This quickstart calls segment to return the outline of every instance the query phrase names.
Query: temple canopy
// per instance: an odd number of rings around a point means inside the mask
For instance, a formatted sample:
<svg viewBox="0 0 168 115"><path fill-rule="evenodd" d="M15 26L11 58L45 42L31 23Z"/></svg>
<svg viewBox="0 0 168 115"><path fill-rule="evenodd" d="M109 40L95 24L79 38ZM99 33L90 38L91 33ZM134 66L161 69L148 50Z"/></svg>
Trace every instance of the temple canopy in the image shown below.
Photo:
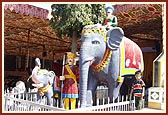
<svg viewBox="0 0 168 115"><path fill-rule="evenodd" d="M52 57L47 57L51 59L52 59L53 54L56 55L63 52L70 51L71 47L71 39L67 37L64 37L61 39L56 36L57 32L50 26L49 19L47 18L49 11L45 9L40 8L26 4L12 4L8 5L5 5L4 10L4 46L5 54L16 55L24 55L26 54L28 49L29 49L29 55L33 56L40 57L42 56L42 52L46 52Z"/></svg>
<svg viewBox="0 0 168 115"><path fill-rule="evenodd" d="M4 53L7 55L28 55L34 57L42 57L44 53L48 53L47 54L46 58L51 59L62 59L63 53L71 51L71 38L67 37L60 38L56 37L57 33L50 25L49 21L48 16L50 12L48 10L27 4L5 4L4 7ZM125 36L133 40L138 43L145 42L148 40L162 40L162 7L164 7L160 4L128 4L124 5L114 5L115 10L114 11L114 15L116 15L118 19L119 26L124 29ZM79 50L80 44L78 40L78 48Z"/></svg>

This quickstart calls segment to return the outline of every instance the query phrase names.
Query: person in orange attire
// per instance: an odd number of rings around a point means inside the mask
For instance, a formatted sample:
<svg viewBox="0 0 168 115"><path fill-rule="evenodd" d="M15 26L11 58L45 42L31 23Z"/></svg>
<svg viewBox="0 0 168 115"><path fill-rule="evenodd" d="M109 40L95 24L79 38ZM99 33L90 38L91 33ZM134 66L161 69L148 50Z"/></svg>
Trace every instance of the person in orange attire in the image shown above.
<svg viewBox="0 0 168 115"><path fill-rule="evenodd" d="M64 101L64 106L66 110L69 110L71 108L71 109L75 109L76 107L76 100L78 97L78 88L77 83L79 80L79 70L78 66L74 65L75 59L75 57L76 55L70 52L71 53L67 53L67 62L65 66L64 72L64 76L60 76L60 79L65 81L62 82L64 82L63 91L62 97ZM71 107L69 107L70 104Z"/></svg>

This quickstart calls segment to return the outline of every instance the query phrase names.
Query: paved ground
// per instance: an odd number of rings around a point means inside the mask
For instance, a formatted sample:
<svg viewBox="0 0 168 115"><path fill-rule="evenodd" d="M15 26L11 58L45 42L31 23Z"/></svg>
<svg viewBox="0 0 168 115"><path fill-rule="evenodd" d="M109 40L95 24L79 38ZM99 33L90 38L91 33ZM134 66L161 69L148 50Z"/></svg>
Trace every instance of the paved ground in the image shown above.
<svg viewBox="0 0 168 115"><path fill-rule="evenodd" d="M162 110L154 109L148 108L144 108L141 110L135 110L135 112L139 112L150 113L166 113L166 109Z"/></svg>

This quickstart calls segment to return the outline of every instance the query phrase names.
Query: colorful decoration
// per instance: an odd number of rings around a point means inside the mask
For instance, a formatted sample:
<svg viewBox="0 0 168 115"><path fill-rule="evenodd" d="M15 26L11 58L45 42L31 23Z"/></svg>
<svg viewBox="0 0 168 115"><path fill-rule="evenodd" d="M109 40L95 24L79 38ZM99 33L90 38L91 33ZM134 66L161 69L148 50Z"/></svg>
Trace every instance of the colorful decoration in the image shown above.
<svg viewBox="0 0 168 115"><path fill-rule="evenodd" d="M64 101L64 105L66 110L69 110L70 109L69 105L71 105L71 109L75 109L76 107L76 98L78 98L78 83L77 83L79 80L79 70L78 66L74 65L75 58L76 56L75 54L71 52L67 52L66 55L67 53L66 58L67 56L66 62L67 60L63 74L63 76L66 78L64 79L63 92L62 97Z"/></svg>
<svg viewBox="0 0 168 115"><path fill-rule="evenodd" d="M99 72L99 71L104 69L109 62L110 59L112 54L112 51L108 49L107 48L104 56L100 64L99 64L95 66L92 65L91 67L97 72Z"/></svg>
<svg viewBox="0 0 168 115"><path fill-rule="evenodd" d="M9 9L11 11L16 13L20 13L26 15L31 15L32 16L39 17L47 19L49 12L48 10L37 7L31 5L25 4L5 4L4 8L5 10Z"/></svg>
<svg viewBox="0 0 168 115"><path fill-rule="evenodd" d="M104 27L100 25L88 25L84 27L82 31L82 36L86 36L90 34L88 33L94 32L92 33L97 33L101 34L104 38L104 42L106 42L106 32L105 27Z"/></svg>
<svg viewBox="0 0 168 115"><path fill-rule="evenodd" d="M142 52L138 45L136 44L128 39L129 38L124 38L121 43L120 48L120 56L121 60L120 67L120 76L123 76L128 74L129 73L130 75L134 75L134 73L138 70L139 70L143 71L144 69L144 65Z"/></svg>
<svg viewBox="0 0 168 115"><path fill-rule="evenodd" d="M130 25L136 23L140 23L140 22L145 20L146 19L152 19L157 17L161 17L162 15L162 4L126 4L122 5L115 5L114 7L115 11L114 9L114 15L116 15L116 18L117 16L119 26L123 26Z"/></svg>
<svg viewBox="0 0 168 115"><path fill-rule="evenodd" d="M68 54L67 52L67 58L75 58L77 56L73 53L69 52Z"/></svg>

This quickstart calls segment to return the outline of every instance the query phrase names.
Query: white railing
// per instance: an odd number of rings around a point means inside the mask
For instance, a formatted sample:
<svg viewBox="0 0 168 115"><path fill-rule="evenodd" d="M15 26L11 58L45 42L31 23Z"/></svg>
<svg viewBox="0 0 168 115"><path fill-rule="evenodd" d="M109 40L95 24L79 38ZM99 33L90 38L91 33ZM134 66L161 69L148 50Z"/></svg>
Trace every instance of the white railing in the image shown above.
<svg viewBox="0 0 168 115"><path fill-rule="evenodd" d="M65 111L65 109L61 108L58 107L60 101L55 101L55 98L53 101L53 106L49 106L47 105L47 101L45 95L42 99L42 101L43 102L39 103L36 102L37 98L36 96L37 96L36 92L31 92L29 89L29 92L17 94L13 94L12 96L6 91L4 95L4 110L7 111ZM132 111L135 109L135 105L134 100L128 101L129 100L128 98L130 97L126 96L119 96L116 101L112 100L116 103L109 103L109 98L106 96L101 92L102 93L99 93L96 99L94 106L90 106L85 108L79 108L80 102L78 102L78 107L74 110L68 110L71 111ZM103 96L99 96L102 94Z"/></svg>
<svg viewBox="0 0 168 115"><path fill-rule="evenodd" d="M59 101L52 100L54 101L53 102L54 107L52 106L48 106L47 104L47 100L45 96L42 97L41 102L42 103L38 103L37 100L37 93L35 89L33 92L29 90L29 92L21 93L14 93L10 94L8 90L6 90L4 96L3 95L4 99L2 102L4 106L4 111L32 111L36 110L43 111L48 111L52 110L53 111L57 110L58 112L58 110L62 111L65 109L58 108Z"/></svg>
<svg viewBox="0 0 168 115"><path fill-rule="evenodd" d="M115 103L110 103L110 102L109 98L97 99L96 102L97 105L95 106L83 108L80 108L77 110L81 111L83 110L88 111L133 111L135 108L135 100L129 100L129 98L127 95L126 97L122 96L118 96L117 100L114 100L113 98L113 102Z"/></svg>
<svg viewBox="0 0 168 115"><path fill-rule="evenodd" d="M9 92L9 90L5 90L4 94L5 93L4 95L9 97L9 96L14 98L23 99L29 101L36 102L37 98L37 89L36 88L32 90L29 89L28 92L22 93L13 93L12 96ZM44 95L41 100L42 100L41 103L42 104L47 105L47 99ZM56 107L58 107L59 103L59 101L54 99L53 101L53 105Z"/></svg>
<svg viewBox="0 0 168 115"><path fill-rule="evenodd" d="M93 106L84 108L80 108L73 110L69 110L72 111L133 111L135 107L133 106L136 105L132 102L126 101L125 102L121 102L108 104L103 105Z"/></svg>
<svg viewBox="0 0 168 115"><path fill-rule="evenodd" d="M13 98L8 96L4 96L5 100L4 109L6 111L65 111L65 109L63 109L55 107L42 104L30 101L17 98Z"/></svg>

